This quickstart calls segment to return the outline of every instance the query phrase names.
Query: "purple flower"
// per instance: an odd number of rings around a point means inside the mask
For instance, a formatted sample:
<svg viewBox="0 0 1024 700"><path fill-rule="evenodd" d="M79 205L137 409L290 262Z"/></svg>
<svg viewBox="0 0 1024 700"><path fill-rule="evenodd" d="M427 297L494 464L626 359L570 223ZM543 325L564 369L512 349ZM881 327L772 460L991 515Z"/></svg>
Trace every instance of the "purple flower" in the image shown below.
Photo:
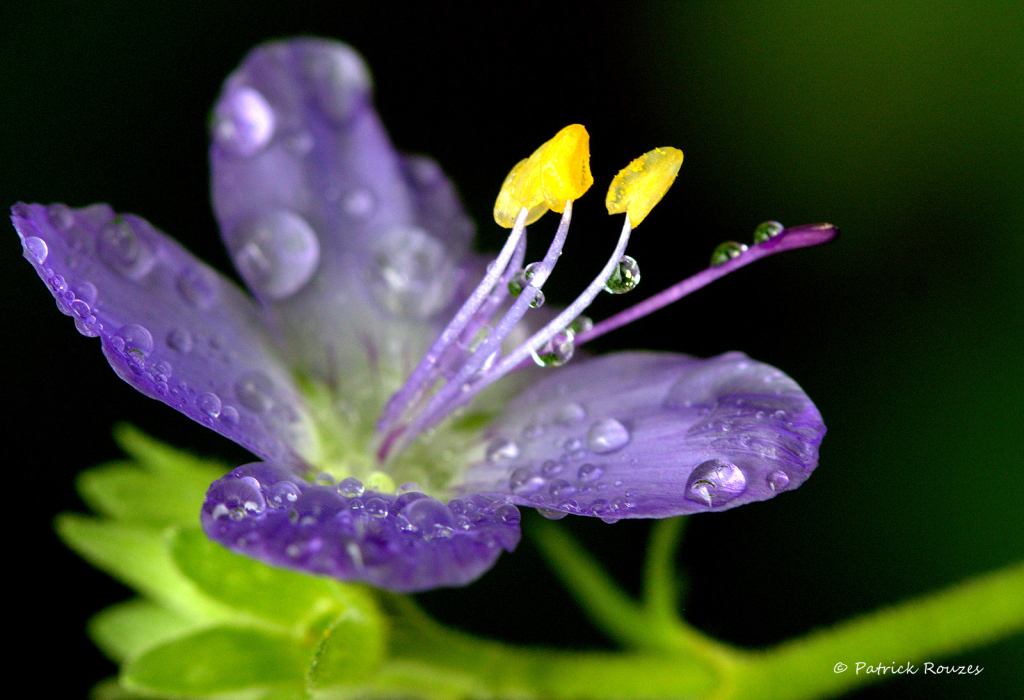
<svg viewBox="0 0 1024 700"><path fill-rule="evenodd" d="M121 379L251 450L261 461L241 466L212 484L202 508L201 523L209 536L238 552L281 566L407 592L473 581L520 538L518 505L536 507L550 517L573 513L606 519L670 516L727 509L800 486L814 468L825 428L815 406L789 376L736 352L705 360L669 353L627 352L566 363L580 344L765 255L830 239L835 228L766 226L757 245L718 250L719 264L596 326L579 314L599 290L624 291L640 278L634 262L622 254L631 228L629 215L609 264L577 302L560 315L543 307L540 287L555 266L571 220L572 198L537 205L565 212L546 259L524 268L525 211L497 261L489 265L468 250L474 231L452 186L432 159L395 153L371 105L369 73L356 53L338 42L301 39L259 46L228 79L215 107L211 151L213 201L224 242L255 300L144 220L100 204L84 208L17 204L12 217L28 258L82 334L101 338L102 350Z"/></svg>

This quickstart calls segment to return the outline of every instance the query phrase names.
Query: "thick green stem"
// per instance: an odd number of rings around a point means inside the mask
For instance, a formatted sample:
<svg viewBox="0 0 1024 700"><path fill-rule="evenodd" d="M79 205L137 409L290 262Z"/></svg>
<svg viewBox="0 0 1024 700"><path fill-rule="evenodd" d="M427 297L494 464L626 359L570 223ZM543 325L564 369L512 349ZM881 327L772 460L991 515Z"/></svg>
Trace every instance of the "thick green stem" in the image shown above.
<svg viewBox="0 0 1024 700"><path fill-rule="evenodd" d="M678 603L681 590L676 574L675 556L686 522L686 517L677 517L653 521L644 575L644 604L654 619L678 622Z"/></svg>

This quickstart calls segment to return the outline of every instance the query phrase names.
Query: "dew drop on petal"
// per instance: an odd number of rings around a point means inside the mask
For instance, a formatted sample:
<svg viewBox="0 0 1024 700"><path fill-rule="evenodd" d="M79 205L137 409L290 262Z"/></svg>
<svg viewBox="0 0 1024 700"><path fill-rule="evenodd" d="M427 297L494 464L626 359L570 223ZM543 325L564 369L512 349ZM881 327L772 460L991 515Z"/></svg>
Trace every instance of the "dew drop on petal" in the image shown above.
<svg viewBox="0 0 1024 700"><path fill-rule="evenodd" d="M715 266L721 265L735 258L747 250L747 246L743 244L733 241L726 241L715 248L711 256L710 265Z"/></svg>
<svg viewBox="0 0 1024 700"><path fill-rule="evenodd" d="M531 355L536 365L543 367L558 367L564 365L573 356L575 348L573 332L563 331L556 334L538 350L532 351Z"/></svg>
<svg viewBox="0 0 1024 700"><path fill-rule="evenodd" d="M364 511L377 518L383 518L387 516L389 511L388 503L384 499L377 497L366 499L364 509Z"/></svg>
<svg viewBox="0 0 1024 700"><path fill-rule="evenodd" d="M517 525L520 521L520 514L518 510L514 505L506 504L502 504L495 508L493 518L496 523L504 525Z"/></svg>
<svg viewBox="0 0 1024 700"><path fill-rule="evenodd" d="M341 201L341 208L346 215L354 219L367 219L372 214L375 207L375 198L370 190L364 188L360 188L351 191L345 194Z"/></svg>
<svg viewBox="0 0 1024 700"><path fill-rule="evenodd" d="M168 333L166 339L166 344L172 349L180 353L187 353L191 351L194 345L194 341L192 335L186 330L179 327L174 327Z"/></svg>
<svg viewBox="0 0 1024 700"><path fill-rule="evenodd" d="M767 484L772 491L777 492L785 490L788 486L790 482L790 478L786 472L781 470L775 470L768 474L766 478Z"/></svg>
<svg viewBox="0 0 1024 700"><path fill-rule="evenodd" d="M529 495L537 492L544 486L545 482L544 478L526 467L521 467L514 470L509 478L509 488L512 493L522 496Z"/></svg>
<svg viewBox="0 0 1024 700"><path fill-rule="evenodd" d="M114 271L131 279L139 279L147 274L156 263L156 256L150 245L139 236L131 223L123 217L116 217L101 230L98 238L99 256Z"/></svg>
<svg viewBox="0 0 1024 700"><path fill-rule="evenodd" d="M556 478L550 482L548 490L551 495L559 498L563 498L572 494L576 491L575 487L564 479Z"/></svg>
<svg viewBox="0 0 1024 700"><path fill-rule="evenodd" d="M623 255L610 276L605 283L605 290L610 293L615 294L622 294L631 291L639 284L640 278L640 272L638 264L632 257Z"/></svg>
<svg viewBox="0 0 1024 700"><path fill-rule="evenodd" d="M587 446L593 452L600 454L613 452L627 445L631 438L629 431L623 424L613 418L606 418L592 424L587 434Z"/></svg>
<svg viewBox="0 0 1024 700"><path fill-rule="evenodd" d="M586 410L579 403L570 403L564 405L558 409L553 417L555 423L565 426L570 426L582 422L586 417Z"/></svg>
<svg viewBox="0 0 1024 700"><path fill-rule="evenodd" d="M542 475L549 478L558 474L563 471L564 465L554 460L549 459L542 462L540 470Z"/></svg>
<svg viewBox="0 0 1024 700"><path fill-rule="evenodd" d="M98 296L98 291L94 284L87 281L83 281L75 285L72 290L77 298L87 304L91 305L95 303Z"/></svg>
<svg viewBox="0 0 1024 700"><path fill-rule="evenodd" d="M128 352L134 353L144 357L148 356L152 353L154 346L152 335L145 327L135 324L129 324L120 328L117 333L116 338L123 339L123 349Z"/></svg>
<svg viewBox="0 0 1024 700"><path fill-rule="evenodd" d="M365 490L362 483L359 479L352 477L348 477L341 480L338 485L338 492L343 496L349 498L353 498L361 496Z"/></svg>
<svg viewBox="0 0 1024 700"><path fill-rule="evenodd" d="M447 506L437 500L427 497L416 499L406 506L401 512L411 526L429 535L436 532L437 527L451 529L454 525L454 516Z"/></svg>
<svg viewBox="0 0 1024 700"><path fill-rule="evenodd" d="M47 206L47 217L51 225L58 231L66 231L71 228L74 222L74 216L69 207L60 203L55 203Z"/></svg>
<svg viewBox="0 0 1024 700"><path fill-rule="evenodd" d="M24 244L26 251L31 258L38 264L44 263L48 255L48 247L45 241L37 237L33 236L25 239Z"/></svg>
<svg viewBox="0 0 1024 700"><path fill-rule="evenodd" d="M596 465L587 463L582 465L577 472L577 477L580 482L593 482L598 480L603 474L603 470Z"/></svg>
<svg viewBox="0 0 1024 700"><path fill-rule="evenodd" d="M220 399L216 394L207 392L199 395L196 399L196 405L203 413L212 418L218 418L222 409L222 403Z"/></svg>
<svg viewBox="0 0 1024 700"><path fill-rule="evenodd" d="M328 48L317 47L310 52L303 67L312 94L317 103L330 119L340 124L347 122L352 116L371 84L370 74L360 56L352 49L346 46L333 46Z"/></svg>
<svg viewBox="0 0 1024 700"><path fill-rule="evenodd" d="M216 143L234 154L249 157L261 150L272 139L275 129L276 119L273 109L261 93L253 88L245 86L231 90L216 106L214 112L213 137Z"/></svg>
<svg viewBox="0 0 1024 700"><path fill-rule="evenodd" d="M300 491L294 483L287 481L282 481L273 485L268 491L268 500L271 507L278 508L283 508L288 506L296 501L300 495Z"/></svg>
<svg viewBox="0 0 1024 700"><path fill-rule="evenodd" d="M537 509L537 512L542 516L550 520L559 520L566 517L569 514L566 512L553 510L543 509Z"/></svg>
<svg viewBox="0 0 1024 700"><path fill-rule="evenodd" d="M714 459L702 463L694 468L686 484L686 498L690 500L712 508L722 505L734 499L744 492L746 488L746 477L740 468L730 463Z"/></svg>
<svg viewBox="0 0 1024 700"><path fill-rule="evenodd" d="M299 291L311 278L317 269L320 259L320 245L316 233L306 220L294 212L283 209L275 209L240 224L232 233L233 261L249 287L259 294L275 299L283 299Z"/></svg>
<svg viewBox="0 0 1024 700"><path fill-rule="evenodd" d="M780 223L776 221L766 221L757 226L754 231L753 240L753 244L759 244L778 236L783 232L785 227Z"/></svg>
<svg viewBox="0 0 1024 700"><path fill-rule="evenodd" d="M223 407L218 419L224 424L232 427L238 425L239 419L239 412L232 406L228 405Z"/></svg>
<svg viewBox="0 0 1024 700"><path fill-rule="evenodd" d="M428 318L447 306L456 290L458 274L442 243L422 228L410 226L394 226L375 242L372 252L374 264L369 266L370 288L376 300L386 309L395 314L411 318Z"/></svg>
<svg viewBox="0 0 1024 700"><path fill-rule="evenodd" d="M262 413L268 410L273 402L271 396L273 389L273 385L270 379L260 371L254 371L245 374L236 381L233 387L235 395L243 407L255 413Z"/></svg>
<svg viewBox="0 0 1024 700"><path fill-rule="evenodd" d="M236 479L221 479L212 486L207 497L218 502L218 506L222 505L228 509L228 516L235 520L238 515L257 514L266 509L266 502L262 494L259 482L250 475Z"/></svg>
<svg viewBox="0 0 1024 700"><path fill-rule="evenodd" d="M516 443L508 439L500 438L491 442L486 449L486 458L489 463L500 463L517 457L520 452Z"/></svg>
<svg viewBox="0 0 1024 700"><path fill-rule="evenodd" d="M199 267L191 267L182 271L177 278L176 286L183 299L192 307L202 310L210 308L218 298L218 281L212 271Z"/></svg>

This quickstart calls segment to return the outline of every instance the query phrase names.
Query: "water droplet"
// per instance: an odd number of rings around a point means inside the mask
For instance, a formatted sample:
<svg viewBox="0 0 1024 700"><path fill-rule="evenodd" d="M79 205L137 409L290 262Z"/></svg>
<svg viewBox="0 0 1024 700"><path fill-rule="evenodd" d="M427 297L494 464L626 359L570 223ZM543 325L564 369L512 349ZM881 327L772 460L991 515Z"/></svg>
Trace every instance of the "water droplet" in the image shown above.
<svg viewBox="0 0 1024 700"><path fill-rule="evenodd" d="M245 476L240 478L224 478L215 483L210 489L207 495L208 499L216 501L227 510L225 514L234 519L238 519L238 516L253 515L263 512L266 507L266 502L262 494L259 482L251 476Z"/></svg>
<svg viewBox="0 0 1024 700"><path fill-rule="evenodd" d="M72 290L76 298L91 306L96 300L98 296L97 288L91 283L86 280L75 285Z"/></svg>
<svg viewBox="0 0 1024 700"><path fill-rule="evenodd" d="M608 516L612 511L610 503L604 499L595 499L590 506L590 512L597 516Z"/></svg>
<svg viewBox="0 0 1024 700"><path fill-rule="evenodd" d="M769 240L783 233L785 227L780 223L776 221L766 221L757 226L754 232L753 239L754 244L759 244Z"/></svg>
<svg viewBox="0 0 1024 700"><path fill-rule="evenodd" d="M686 484L686 498L711 508L720 506L734 499L744 492L746 488L746 477L740 468L733 464L714 459L702 463L694 468Z"/></svg>
<svg viewBox="0 0 1024 700"><path fill-rule="evenodd" d="M38 264L44 263L48 255L48 247L44 240L35 236L31 236L24 240L25 249L28 255Z"/></svg>
<svg viewBox="0 0 1024 700"><path fill-rule="evenodd" d="M587 445L590 450L599 454L614 452L628 444L631 438L629 431L622 423L612 418L606 418L592 424L587 434Z"/></svg>
<svg viewBox="0 0 1024 700"><path fill-rule="evenodd" d="M517 457L520 452L516 443L508 439L500 438L491 442L486 449L486 458L489 463L497 463L504 462Z"/></svg>
<svg viewBox="0 0 1024 700"><path fill-rule="evenodd" d="M513 471L509 479L509 488L512 493L522 496L530 495L537 492L544 486L545 482L542 477L532 472L532 470L526 467L520 467Z"/></svg>
<svg viewBox="0 0 1024 700"><path fill-rule="evenodd" d="M138 356L145 357L149 356L153 351L154 345L152 336L148 330L142 326L135 324L129 324L120 328L117 333L116 337L123 340L123 349Z"/></svg>
<svg viewBox="0 0 1024 700"><path fill-rule="evenodd" d="M261 372L254 371L245 374L236 381L233 387L235 395L242 406L255 413L262 413L268 410L273 403L272 396L273 384L269 378Z"/></svg>
<svg viewBox="0 0 1024 700"><path fill-rule="evenodd" d="M616 267L605 283L605 290L610 293L615 294L622 294L630 291L638 285L640 280L640 272L638 264L632 257L623 255Z"/></svg>
<svg viewBox="0 0 1024 700"><path fill-rule="evenodd" d="M560 511L544 509L537 509L537 512L542 516L550 520L559 520L567 516L569 513Z"/></svg>
<svg viewBox="0 0 1024 700"><path fill-rule="evenodd" d="M787 473L781 470L775 470L768 474L766 478L767 483L773 492L779 492L785 490L788 486L790 482L790 478Z"/></svg>
<svg viewBox="0 0 1024 700"><path fill-rule="evenodd" d="M314 483L318 485L325 486L333 486L335 482L334 477L330 473L326 472L320 472L314 479Z"/></svg>
<svg viewBox="0 0 1024 700"><path fill-rule="evenodd" d="M271 506L277 508L283 508L297 501L300 494L299 488L293 483L289 481L282 481L277 483L268 490L268 499Z"/></svg>
<svg viewBox="0 0 1024 700"><path fill-rule="evenodd" d="M375 264L370 266L370 286L374 296L381 305L393 313L412 318L428 318L448 305L455 291L458 276L443 244L422 228L410 226L394 226L374 243L373 258Z"/></svg>
<svg viewBox="0 0 1024 700"><path fill-rule="evenodd" d="M355 219L367 219L372 213L375 206L375 199L371 191L364 188L360 188L351 191L345 194L341 202L341 207L345 214Z"/></svg>
<svg viewBox="0 0 1024 700"><path fill-rule="evenodd" d="M249 157L261 150L273 137L276 121L273 109L260 92L248 86L242 86L231 90L216 106L214 110L213 138L217 144L238 155Z"/></svg>
<svg viewBox="0 0 1024 700"><path fill-rule="evenodd" d="M550 484L548 490L550 494L556 497L564 497L572 494L576 491L575 487L564 479L553 479Z"/></svg>
<svg viewBox="0 0 1024 700"><path fill-rule="evenodd" d="M166 339L166 344L172 349L181 353L187 353L192 350L194 343L192 336L188 331L179 327L171 329L168 333Z"/></svg>
<svg viewBox="0 0 1024 700"><path fill-rule="evenodd" d="M95 316L90 315L82 318L75 318L75 325L77 330L83 335L87 337L97 337L100 333L100 329L96 322L97 320Z"/></svg>
<svg viewBox="0 0 1024 700"><path fill-rule="evenodd" d="M566 330L576 335L586 332L592 329L594 325L592 319L584 315L580 315L567 326Z"/></svg>
<svg viewBox="0 0 1024 700"><path fill-rule="evenodd" d="M366 499L364 511L377 518L383 518L387 516L389 511L388 503L384 499L377 497Z"/></svg>
<svg viewBox="0 0 1024 700"><path fill-rule="evenodd" d="M349 47L340 45L319 45L311 48L304 64L304 71L307 78L309 87L317 103L330 119L340 124L347 122L361 102L366 99L365 94L370 89L371 81L370 75L360 56Z"/></svg>
<svg viewBox="0 0 1024 700"><path fill-rule="evenodd" d="M364 491L363 483L359 479L352 477L347 477L338 484L338 492L343 496L350 498L354 498L362 495Z"/></svg>
<svg viewBox="0 0 1024 700"><path fill-rule="evenodd" d="M74 216L70 209L65 205L60 203L55 203L47 206L47 217L51 225L57 230L63 232L70 228L74 222Z"/></svg>
<svg viewBox="0 0 1024 700"><path fill-rule="evenodd" d="M567 438L563 444L563 448L568 452L576 452L582 450L583 446L582 440L575 438Z"/></svg>
<svg viewBox="0 0 1024 700"><path fill-rule="evenodd" d="M495 507L493 519L496 523L504 525L518 525L521 516L518 510L514 505L507 504L503 504Z"/></svg>
<svg viewBox="0 0 1024 700"><path fill-rule="evenodd" d="M78 318L85 319L91 315L91 307L84 301L77 299L69 304L72 311Z"/></svg>
<svg viewBox="0 0 1024 700"><path fill-rule="evenodd" d="M196 399L196 405L203 413L212 418L217 418L222 410L222 403L220 399L216 394L210 393L202 393Z"/></svg>
<svg viewBox="0 0 1024 700"><path fill-rule="evenodd" d="M523 438L529 441L535 440L543 436L546 430L545 425L535 422L531 422L523 427L521 434Z"/></svg>
<svg viewBox="0 0 1024 700"><path fill-rule="evenodd" d="M562 331L555 335L537 351L531 352L534 362L540 367L556 367L564 365L574 355L574 336L572 332Z"/></svg>
<svg viewBox="0 0 1024 700"><path fill-rule="evenodd" d="M99 256L113 270L131 279L139 279L147 274L156 263L156 256L150 245L138 235L139 230L148 225L138 219L118 216L101 230L98 238Z"/></svg>
<svg viewBox="0 0 1024 700"><path fill-rule="evenodd" d="M423 497L412 502L403 509L401 513L412 527L430 536L435 536L440 534L439 530L451 530L454 525L454 515L444 504L437 500L427 497Z"/></svg>
<svg viewBox="0 0 1024 700"><path fill-rule="evenodd" d="M232 406L228 405L223 407L219 417L219 420L224 424L232 427L238 425L239 419L239 412Z"/></svg>
<svg viewBox="0 0 1024 700"><path fill-rule="evenodd" d="M713 266L721 265L738 256L747 250L747 246L743 244L733 241L726 241L715 248L712 254L710 264Z"/></svg>
<svg viewBox="0 0 1024 700"><path fill-rule="evenodd" d="M543 462L540 469L542 475L546 477L551 477L560 473L564 469L563 465L553 460L548 459Z"/></svg>
<svg viewBox="0 0 1024 700"><path fill-rule="evenodd" d="M587 463L582 465L579 469L577 475L578 480L582 482L593 482L598 480L603 474L603 470L596 465Z"/></svg>
<svg viewBox="0 0 1024 700"><path fill-rule="evenodd" d="M586 410L579 403L569 403L559 408L552 419L558 424L565 426L570 426L582 422L586 417Z"/></svg>
<svg viewBox="0 0 1024 700"><path fill-rule="evenodd" d="M177 278L176 286L183 299L194 308L204 310L209 308L218 298L218 281L215 275L211 270L201 267L191 267L182 271Z"/></svg>
<svg viewBox="0 0 1024 700"><path fill-rule="evenodd" d="M283 209L276 209L242 223L231 234L234 263L249 287L259 294L275 299L283 299L297 292L310 280L318 267L320 256L320 244L314 229L299 214Z"/></svg>
<svg viewBox="0 0 1024 700"><path fill-rule="evenodd" d="M527 285L527 281L525 275L522 271L519 271L510 278L508 284L508 289L511 296L515 297L519 297L523 290Z"/></svg>

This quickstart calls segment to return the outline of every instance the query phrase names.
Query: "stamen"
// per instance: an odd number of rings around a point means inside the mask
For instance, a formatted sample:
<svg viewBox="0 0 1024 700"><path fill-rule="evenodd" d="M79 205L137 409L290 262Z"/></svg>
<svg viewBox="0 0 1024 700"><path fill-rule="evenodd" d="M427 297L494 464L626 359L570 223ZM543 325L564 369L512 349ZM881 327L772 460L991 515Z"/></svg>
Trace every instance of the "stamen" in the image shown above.
<svg viewBox="0 0 1024 700"><path fill-rule="evenodd" d="M783 229L773 237L765 239L726 261L708 268L676 284L653 296L594 325L590 330L582 332L575 337L576 346L637 320L744 266L762 258L781 252L820 244L833 240L838 233L838 228L828 223L818 223Z"/></svg>
<svg viewBox="0 0 1024 700"><path fill-rule="evenodd" d="M387 431L406 408L415 401L442 356L452 343L458 339L467 325L491 294L496 284L505 272L509 262L523 237L529 211L522 207L511 233L499 254L489 267L484 277L418 364L402 388L390 398L378 420L377 429L382 432Z"/></svg>

